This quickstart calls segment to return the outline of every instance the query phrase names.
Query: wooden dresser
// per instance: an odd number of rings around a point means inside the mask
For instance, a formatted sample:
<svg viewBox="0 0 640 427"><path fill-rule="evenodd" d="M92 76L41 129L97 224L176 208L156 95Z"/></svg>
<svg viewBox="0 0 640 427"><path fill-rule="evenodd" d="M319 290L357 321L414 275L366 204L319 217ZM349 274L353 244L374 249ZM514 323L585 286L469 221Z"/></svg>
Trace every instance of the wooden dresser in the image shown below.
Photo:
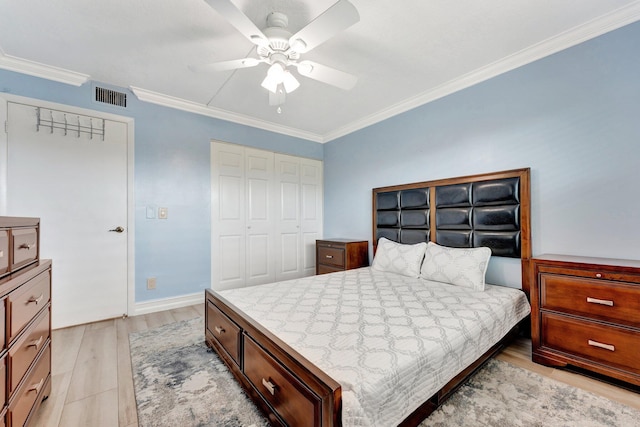
<svg viewBox="0 0 640 427"><path fill-rule="evenodd" d="M2 322L0 329L0 381L3 385L0 389L0 400L2 407L0 418L0 426L14 427L28 425L43 399L49 396L51 388L51 324L50 320L51 300L51 261L39 259L39 236L40 224L38 218L0 217L0 318Z"/></svg>
<svg viewBox="0 0 640 427"><path fill-rule="evenodd" d="M322 274L369 266L368 255L368 241L345 239L328 239L326 240L316 240L316 274Z"/></svg>
<svg viewBox="0 0 640 427"><path fill-rule="evenodd" d="M532 358L535 362L551 366L563 366L570 365L585 369L636 385L640 385L640 261L609 259L556 255L545 255L532 259L531 271L532 339Z"/></svg>

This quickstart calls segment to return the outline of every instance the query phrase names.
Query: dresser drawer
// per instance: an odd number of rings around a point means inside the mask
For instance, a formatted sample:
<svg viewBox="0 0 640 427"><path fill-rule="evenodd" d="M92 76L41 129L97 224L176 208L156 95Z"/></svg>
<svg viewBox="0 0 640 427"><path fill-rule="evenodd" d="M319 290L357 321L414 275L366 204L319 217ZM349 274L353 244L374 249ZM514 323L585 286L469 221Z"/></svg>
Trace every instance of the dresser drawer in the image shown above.
<svg viewBox="0 0 640 427"><path fill-rule="evenodd" d="M14 291L7 297L9 312L9 335L8 340L10 343L41 309L46 306L50 299L50 271L48 270L43 272Z"/></svg>
<svg viewBox="0 0 640 427"><path fill-rule="evenodd" d="M241 335L240 328L211 302L207 300L207 328L209 332L222 346L236 363L236 364L240 365L239 357L240 351L240 343Z"/></svg>
<svg viewBox="0 0 640 427"><path fill-rule="evenodd" d="M13 239L12 252L13 258L11 270L14 270L19 267L37 259L38 255L38 234L36 228L29 228L25 229L16 229L12 230L12 241Z"/></svg>
<svg viewBox="0 0 640 427"><path fill-rule="evenodd" d="M7 372L7 359L6 354L0 359L0 384L6 384ZM0 408L4 408L4 407L7 402L6 387L0 387Z"/></svg>
<svg viewBox="0 0 640 427"><path fill-rule="evenodd" d="M245 334L244 351L244 373L258 392L287 424L291 426L308 426L319 425L319 421L321 409L321 400L306 387L279 362L266 352L250 337Z"/></svg>
<svg viewBox="0 0 640 427"><path fill-rule="evenodd" d="M318 246L318 259L319 265L327 265L336 267L344 269L345 265L345 250L342 248L337 248L322 246Z"/></svg>
<svg viewBox="0 0 640 427"><path fill-rule="evenodd" d="M9 271L9 230L0 230L0 276Z"/></svg>
<svg viewBox="0 0 640 427"><path fill-rule="evenodd" d="M544 273L541 273L539 278L540 282L540 303L542 309L565 312L580 315L591 318L637 327L640 323L640 285L627 285L611 281Z"/></svg>
<svg viewBox="0 0 640 427"><path fill-rule="evenodd" d="M9 418L11 426L23 426L29 415L41 392L46 385L49 377L51 361L50 346L47 346L31 372L11 400L9 408Z"/></svg>
<svg viewBox="0 0 640 427"><path fill-rule="evenodd" d="M632 372L640 372L640 360L639 353L640 331L617 327L555 314L542 313L542 346L547 347L591 360L605 365Z"/></svg>
<svg viewBox="0 0 640 427"><path fill-rule="evenodd" d="M5 326L6 318L6 303L7 299L3 297L0 301L0 319L2 319L0 330L0 352L6 348L7 341L6 343L6 324Z"/></svg>
<svg viewBox="0 0 640 427"><path fill-rule="evenodd" d="M44 345L48 344L50 317L49 310L44 310L32 325L9 350L8 366L9 368L8 373L9 375L8 388L10 395L16 389L22 378Z"/></svg>

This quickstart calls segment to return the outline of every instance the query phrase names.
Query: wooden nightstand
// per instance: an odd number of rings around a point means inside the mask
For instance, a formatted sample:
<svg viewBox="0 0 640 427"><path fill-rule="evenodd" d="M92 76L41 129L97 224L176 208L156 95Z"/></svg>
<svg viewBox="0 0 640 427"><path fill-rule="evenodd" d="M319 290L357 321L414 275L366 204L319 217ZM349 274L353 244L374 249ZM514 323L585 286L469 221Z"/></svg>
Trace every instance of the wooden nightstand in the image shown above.
<svg viewBox="0 0 640 427"><path fill-rule="evenodd" d="M316 274L322 274L369 266L368 253L368 241L364 241L347 239L328 239L324 240L316 240Z"/></svg>
<svg viewBox="0 0 640 427"><path fill-rule="evenodd" d="M533 259L531 268L532 342L532 358L534 362L552 366L562 366L571 365L589 370L640 386L640 359L638 352L640 348L640 261L620 260L557 255L544 255Z"/></svg>

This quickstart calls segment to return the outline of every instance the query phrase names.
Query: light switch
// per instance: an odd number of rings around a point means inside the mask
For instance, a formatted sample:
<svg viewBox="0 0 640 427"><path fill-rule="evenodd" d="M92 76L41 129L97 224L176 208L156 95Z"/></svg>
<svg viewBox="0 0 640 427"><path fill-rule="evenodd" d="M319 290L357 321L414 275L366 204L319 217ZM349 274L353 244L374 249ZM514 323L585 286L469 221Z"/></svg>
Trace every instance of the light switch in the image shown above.
<svg viewBox="0 0 640 427"><path fill-rule="evenodd" d="M161 219L167 219L168 217L168 208L164 207L160 207L159 209L158 207L158 218Z"/></svg>
<svg viewBox="0 0 640 427"><path fill-rule="evenodd" d="M152 206L147 206L146 209L146 218L149 219L155 219L155 208Z"/></svg>

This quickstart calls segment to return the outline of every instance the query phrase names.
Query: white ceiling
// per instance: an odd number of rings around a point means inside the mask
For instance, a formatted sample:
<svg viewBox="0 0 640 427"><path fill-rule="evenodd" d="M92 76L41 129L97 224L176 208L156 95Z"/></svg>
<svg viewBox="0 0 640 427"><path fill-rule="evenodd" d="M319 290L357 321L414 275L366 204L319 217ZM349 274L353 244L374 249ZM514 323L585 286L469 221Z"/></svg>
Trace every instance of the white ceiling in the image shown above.
<svg viewBox="0 0 640 427"><path fill-rule="evenodd" d="M131 89L140 99L320 142L325 142L617 28L640 19L640 0L402 0L393 2L380 0L350 0L359 12L360 21L301 57L356 75L359 81L352 90L346 91L294 74L301 83L300 89L288 95L280 115L268 102L268 92L259 85L266 74L267 65L225 72L194 73L187 66L256 56L254 46L203 0L112 0L98 1L76 0L0 0L0 67L78 85L91 80ZM266 27L266 16L273 11L286 13L289 18L289 29L293 34L334 4L336 0L232 0L260 28Z"/></svg>

